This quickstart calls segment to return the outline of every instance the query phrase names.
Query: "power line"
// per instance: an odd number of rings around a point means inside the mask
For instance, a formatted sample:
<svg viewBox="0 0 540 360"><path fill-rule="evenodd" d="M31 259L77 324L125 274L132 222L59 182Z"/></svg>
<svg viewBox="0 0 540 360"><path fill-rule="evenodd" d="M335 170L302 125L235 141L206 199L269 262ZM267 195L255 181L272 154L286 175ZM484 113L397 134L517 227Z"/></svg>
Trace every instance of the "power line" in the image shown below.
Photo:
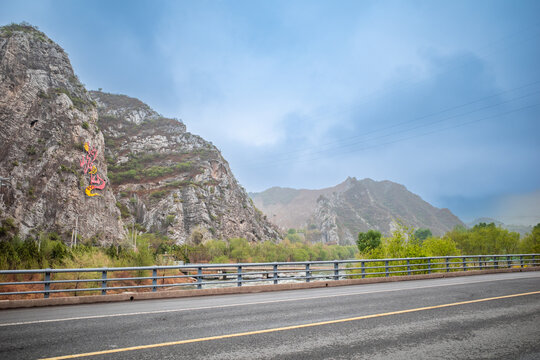
<svg viewBox="0 0 540 360"><path fill-rule="evenodd" d="M338 153L329 153L324 156L313 157L305 159L294 159L293 161L296 163L305 163L330 157L357 152L388 145L432 134L449 130L479 122L500 117L524 110L540 106L540 103L530 105L526 106L500 113L488 116L470 121L463 122L455 125L437 129L419 134L401 138L386 142L363 147L361 148L354 148L347 151L342 152ZM278 165L278 163L266 163L266 165Z"/></svg>
<svg viewBox="0 0 540 360"><path fill-rule="evenodd" d="M465 107L495 97L527 87L538 84L540 81L536 81L522 85L512 89L503 91L459 105L450 107L434 113L429 114L410 120L379 129L373 130L360 135L338 139L328 143L324 143L317 146L318 150L328 145L339 144L343 144L343 142L362 137L366 135L397 127L407 123L417 121L429 117ZM384 93L392 93L404 87L394 85L407 84L408 80L403 80L393 85L393 88L375 91L356 100L356 104L353 107L336 112L328 112L321 114L307 117L311 120L324 117L329 118L331 115L351 113L360 108L360 105L364 104L369 97ZM479 48L490 49L488 53L493 51L493 45L500 43L505 43L514 38L518 35L525 32L530 33L525 37L521 38L518 42L528 41L529 38L536 39L535 32L540 24L540 21L535 23L525 25L521 28L486 44L487 45ZM458 64L434 75L438 76L451 72L462 67L467 66L467 64ZM291 154L304 153L311 150L309 148L289 151L275 156L285 156L289 157ZM409 87L413 85L417 86L429 79L424 79L413 83L409 83ZM255 164L261 162L258 159L250 162ZM495 49L495 51L500 51L500 49Z"/></svg>
<svg viewBox="0 0 540 360"><path fill-rule="evenodd" d="M330 142L324 143L318 146L317 149L319 152L323 148L336 144L343 147L343 143L351 140L355 140L366 136L375 133L394 128L428 118L455 110L499 96L508 93L514 92L540 83L540 79L511 89L495 93L488 96L477 99L458 105L446 108L442 110L404 121L381 128L369 131L362 134L338 139ZM302 154L312 149L309 148L299 150L295 150L275 155L277 157L286 157L282 160L285 160L293 154ZM258 159L253 163L259 163ZM492 106L497 106L497 104Z"/></svg>
<svg viewBox="0 0 540 360"><path fill-rule="evenodd" d="M398 135L415 130L431 126L453 119L466 116L475 113L485 110L501 106L502 105L520 100L538 94L540 90L535 90L535 91L504 101L478 108L465 112L447 117L446 118L419 124L409 128L397 131L385 133L374 137L357 136L352 138L353 139L364 138L360 141L356 141L352 143L341 143L338 145L321 150L306 152L305 151L297 156L290 156L284 157L271 161L264 162L267 165L297 161L307 157L311 157L318 154L327 153L338 150L353 147L357 145L375 140L377 140L391 136ZM417 120L401 122L400 124L407 124L412 123ZM382 130L375 130L365 134L372 134ZM390 126L385 129L389 129L397 126Z"/></svg>

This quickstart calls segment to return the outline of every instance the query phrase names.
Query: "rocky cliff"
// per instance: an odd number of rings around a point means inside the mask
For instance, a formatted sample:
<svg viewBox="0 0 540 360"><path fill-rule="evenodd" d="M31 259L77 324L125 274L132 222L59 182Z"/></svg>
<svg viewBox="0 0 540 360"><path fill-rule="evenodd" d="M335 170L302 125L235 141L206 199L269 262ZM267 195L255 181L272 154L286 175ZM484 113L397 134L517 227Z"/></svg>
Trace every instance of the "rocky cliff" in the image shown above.
<svg viewBox="0 0 540 360"><path fill-rule="evenodd" d="M358 180L350 177L346 181L334 187L320 190L300 190L273 188L258 194L251 194L255 204L275 220L278 225L295 228L307 228L312 240L334 243L349 244L354 242L357 237L358 232L373 229L389 235L399 220L406 225L415 228L429 228L434 235L440 235L463 223L447 209L438 209L423 200L417 195L410 192L402 185L387 181L374 181L370 179Z"/></svg>
<svg viewBox="0 0 540 360"><path fill-rule="evenodd" d="M280 238L279 233L254 206L244 190L237 182L217 148L200 137L187 132L185 125L177 120L164 118L137 99L98 92L88 93L75 75L66 52L33 26L12 24L0 29L0 222L8 224L11 231L25 237L47 232L56 232L68 242L76 223L78 232L85 239L93 238L101 244L121 241L125 236L125 225L135 226L140 231L162 232L180 243L190 239L197 242L210 238L244 237L254 241Z"/></svg>
<svg viewBox="0 0 540 360"><path fill-rule="evenodd" d="M115 198L108 182L103 135L97 128L97 108L74 73L67 55L62 49L34 27L13 24L0 28L0 177L4 178L0 187L0 219L12 218L23 237L41 232L56 232L68 240L74 227L78 222L78 232L88 238L95 237L106 243L120 239L124 232Z"/></svg>
<svg viewBox="0 0 540 360"><path fill-rule="evenodd" d="M254 241L280 238L277 228L268 222L265 216L255 208L250 198L234 177L227 162L215 146L201 138L186 131L186 127L181 121L162 117L141 101L122 95L116 95L99 92L91 92L92 97L98 105L99 119L98 123L105 136L109 174L125 224L134 223L148 231L164 233L178 242L191 241L197 242L207 238L219 238L244 237Z"/></svg>

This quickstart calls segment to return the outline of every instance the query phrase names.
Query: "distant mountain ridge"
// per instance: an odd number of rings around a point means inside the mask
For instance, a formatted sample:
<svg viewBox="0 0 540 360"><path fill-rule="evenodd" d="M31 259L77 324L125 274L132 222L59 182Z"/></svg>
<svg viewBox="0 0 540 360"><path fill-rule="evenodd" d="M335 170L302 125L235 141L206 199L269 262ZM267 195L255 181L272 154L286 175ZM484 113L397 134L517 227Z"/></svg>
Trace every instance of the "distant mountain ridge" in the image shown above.
<svg viewBox="0 0 540 360"><path fill-rule="evenodd" d="M275 187L259 193L250 193L255 205L265 213L270 219L283 228L306 228L317 234L311 239L332 243L349 244L355 242L358 232L374 229L389 235L398 221L415 228L429 228L434 235L441 235L458 225L464 226L463 222L447 209L439 209L434 207L406 189L405 186L388 181L376 181L369 179L358 180L350 177L346 181L334 187L316 190L302 190Z"/></svg>

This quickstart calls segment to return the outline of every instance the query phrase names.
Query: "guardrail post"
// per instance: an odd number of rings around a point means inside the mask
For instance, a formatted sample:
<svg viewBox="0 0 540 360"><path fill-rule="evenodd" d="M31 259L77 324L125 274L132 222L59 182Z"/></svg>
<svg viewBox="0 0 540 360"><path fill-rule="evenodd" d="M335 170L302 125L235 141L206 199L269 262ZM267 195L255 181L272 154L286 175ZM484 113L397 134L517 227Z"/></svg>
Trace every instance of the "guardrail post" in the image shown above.
<svg viewBox="0 0 540 360"><path fill-rule="evenodd" d="M449 270L449 258L447 258L445 259L446 267L446 272L449 272L450 268Z"/></svg>
<svg viewBox="0 0 540 360"><path fill-rule="evenodd" d="M334 280L339 280L339 264L338 262L334 262Z"/></svg>
<svg viewBox="0 0 540 360"><path fill-rule="evenodd" d="M197 270L197 289L202 289L202 267L198 267Z"/></svg>
<svg viewBox="0 0 540 360"><path fill-rule="evenodd" d="M483 268L482 257L478 257L479 265L480 269L482 270Z"/></svg>
<svg viewBox="0 0 540 360"><path fill-rule="evenodd" d="M535 255L532 255L532 265L533 267L537 265L536 264Z"/></svg>
<svg viewBox="0 0 540 360"><path fill-rule="evenodd" d="M407 259L407 274L410 275L411 275L410 261L411 260Z"/></svg>
<svg viewBox="0 0 540 360"><path fill-rule="evenodd" d="M310 263L306 264L306 282L310 282L311 276L311 272L309 271L310 269L310 264L308 264Z"/></svg>
<svg viewBox="0 0 540 360"><path fill-rule="evenodd" d="M152 291L155 292L157 291L157 268L155 268L153 269L152 278L152 284L153 286Z"/></svg>
<svg viewBox="0 0 540 360"><path fill-rule="evenodd" d="M428 260L428 274L431 274L431 258L426 259Z"/></svg>
<svg viewBox="0 0 540 360"><path fill-rule="evenodd" d="M106 295L107 281L107 270L102 270L102 277L101 286L102 290L101 291L101 295Z"/></svg>
<svg viewBox="0 0 540 360"><path fill-rule="evenodd" d="M463 267L463 271L467 271L467 266L466 257L463 257L462 262Z"/></svg>
<svg viewBox="0 0 540 360"><path fill-rule="evenodd" d="M389 275L389 262L387 259L385 262L385 277L388 277Z"/></svg>
<svg viewBox="0 0 540 360"><path fill-rule="evenodd" d="M44 277L45 284L44 285L44 298L49 298L50 283L51 277L50 269L46 269L46 271Z"/></svg>
<svg viewBox="0 0 540 360"><path fill-rule="evenodd" d="M362 276L360 277L365 278L365 263L363 260L361 263L361 272Z"/></svg>
<svg viewBox="0 0 540 360"><path fill-rule="evenodd" d="M523 256L520 256L520 267L523 268L524 267Z"/></svg>
<svg viewBox="0 0 540 360"><path fill-rule="evenodd" d="M498 269L498 257L494 256L493 258L494 262L494 268L497 269Z"/></svg>
<svg viewBox="0 0 540 360"><path fill-rule="evenodd" d="M237 273L238 273L237 278L237 286L240 287L242 286L242 266L238 266L237 269L238 270Z"/></svg>
<svg viewBox="0 0 540 360"><path fill-rule="evenodd" d="M273 269L273 276L274 280L273 282L274 284L278 284L278 265L276 264L274 264Z"/></svg>

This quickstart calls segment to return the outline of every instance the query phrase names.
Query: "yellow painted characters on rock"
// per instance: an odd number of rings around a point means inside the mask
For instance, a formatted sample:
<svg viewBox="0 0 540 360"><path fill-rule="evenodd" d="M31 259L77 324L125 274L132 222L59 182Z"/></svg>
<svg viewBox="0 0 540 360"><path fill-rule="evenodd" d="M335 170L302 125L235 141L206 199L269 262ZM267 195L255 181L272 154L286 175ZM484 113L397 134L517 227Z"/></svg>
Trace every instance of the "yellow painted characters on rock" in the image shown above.
<svg viewBox="0 0 540 360"><path fill-rule="evenodd" d="M92 185L88 185L90 186L86 187L85 191L86 195L91 197L94 196L101 196L100 194L96 193L92 193L92 190L96 187Z"/></svg>

